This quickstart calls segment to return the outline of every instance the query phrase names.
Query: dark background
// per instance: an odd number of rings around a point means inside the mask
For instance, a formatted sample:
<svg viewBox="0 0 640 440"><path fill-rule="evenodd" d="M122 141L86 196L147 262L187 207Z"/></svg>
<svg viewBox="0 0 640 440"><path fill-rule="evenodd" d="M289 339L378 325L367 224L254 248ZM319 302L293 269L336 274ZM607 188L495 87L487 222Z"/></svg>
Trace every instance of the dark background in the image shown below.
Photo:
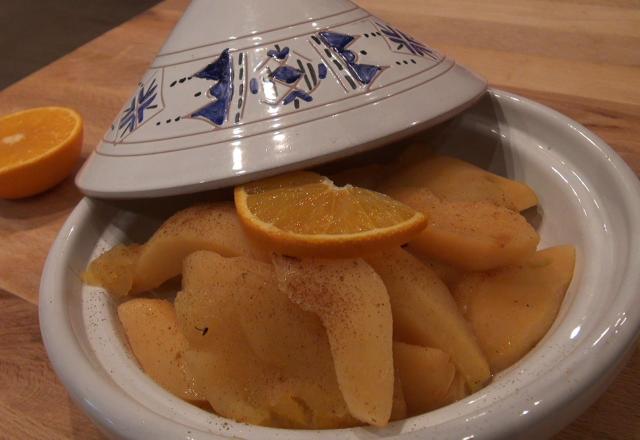
<svg viewBox="0 0 640 440"><path fill-rule="evenodd" d="M0 0L0 90L55 60L159 2L161 0Z"/></svg>

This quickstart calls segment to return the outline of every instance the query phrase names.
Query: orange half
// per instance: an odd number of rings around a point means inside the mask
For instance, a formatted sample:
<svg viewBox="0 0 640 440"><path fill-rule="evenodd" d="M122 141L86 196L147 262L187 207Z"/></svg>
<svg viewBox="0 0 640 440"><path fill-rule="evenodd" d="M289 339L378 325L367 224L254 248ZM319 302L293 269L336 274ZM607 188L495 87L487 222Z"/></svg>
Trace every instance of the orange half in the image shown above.
<svg viewBox="0 0 640 440"><path fill-rule="evenodd" d="M350 185L338 187L328 178L312 172L301 171L285 174L236 187L234 195L237 212L243 224L251 235L272 250L289 256L344 257L355 257L401 245L407 242L426 226L427 221L424 215L384 194Z"/></svg>
<svg viewBox="0 0 640 440"><path fill-rule="evenodd" d="M10 114L0 118L0 198L15 199L34 195L52 187L72 173L80 156L82 144L83 125L81 116L72 109L60 107L41 107Z"/></svg>

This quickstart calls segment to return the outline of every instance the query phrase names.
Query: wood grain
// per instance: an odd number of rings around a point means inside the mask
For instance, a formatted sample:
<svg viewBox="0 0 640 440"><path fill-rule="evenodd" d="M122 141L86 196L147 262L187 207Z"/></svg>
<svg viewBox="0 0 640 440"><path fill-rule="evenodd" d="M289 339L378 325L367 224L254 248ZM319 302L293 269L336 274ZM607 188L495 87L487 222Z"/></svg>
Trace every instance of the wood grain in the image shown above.
<svg viewBox="0 0 640 440"><path fill-rule="evenodd" d="M37 307L11 294L0 291L0 439L62 439L73 438L90 440L103 438L82 412L73 404L51 368L42 343L38 324Z"/></svg>
<svg viewBox="0 0 640 440"><path fill-rule="evenodd" d="M496 0L489 2L478 2L471 0L405 0L399 8L397 2L374 0L359 0L359 4L425 42L435 47L488 78L491 84L500 87L511 87L635 105L640 104L640 7L637 2L626 5L590 2L522 1Z"/></svg>
<svg viewBox="0 0 640 440"><path fill-rule="evenodd" d="M186 6L188 1L169 0L151 9L76 50L59 60L0 92L0 115L26 108L50 105L63 105L73 107L82 114L85 122L85 133L83 155L88 156L136 85ZM48 250L60 227L81 196L73 184L72 179L68 179L57 187L39 196L19 201L0 201L0 288L13 293L36 304L40 275Z"/></svg>
<svg viewBox="0 0 640 440"><path fill-rule="evenodd" d="M361 6L446 53L486 77L493 86L510 90L545 104L573 118L592 130L612 146L636 172L640 172L640 2L636 0L494 0L490 2L467 0L357 0ZM39 279L46 254L60 226L81 196L69 180L44 194L24 201L0 202L0 381L0 438L100 438L97 431L69 400L50 368L39 335L36 306ZM186 6L188 0L168 0L118 27L8 88L0 92L0 114L41 105L68 105L80 111L85 120L84 156L90 152L125 101ZM640 408L636 402L640 394L640 352L636 351L629 364L601 399L581 417L558 435L558 439L640 439ZM25 298L27 302L2 291Z"/></svg>

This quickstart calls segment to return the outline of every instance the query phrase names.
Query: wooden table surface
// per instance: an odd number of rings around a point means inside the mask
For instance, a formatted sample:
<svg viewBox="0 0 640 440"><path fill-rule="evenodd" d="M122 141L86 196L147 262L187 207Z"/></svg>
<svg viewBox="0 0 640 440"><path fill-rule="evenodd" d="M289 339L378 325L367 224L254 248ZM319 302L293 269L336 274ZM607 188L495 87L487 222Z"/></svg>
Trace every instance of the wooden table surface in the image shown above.
<svg viewBox="0 0 640 440"><path fill-rule="evenodd" d="M640 173L640 0L495 0L488 2L469 0L357 0L360 5L485 76L493 86L513 91L541 102L574 118L602 137L626 160L636 173ZM86 417L73 404L51 370L40 338L37 314L37 292L42 266L51 242L80 195L70 180L43 195L22 201L0 201L0 439L56 438L102 438ZM12 86L0 92L0 114L41 105L64 105L76 108L85 118L85 156L91 151L137 83L187 4L187 0L167 0L87 44ZM583 415L559 434L558 439L640 439L640 351L636 350L630 362L603 396Z"/></svg>

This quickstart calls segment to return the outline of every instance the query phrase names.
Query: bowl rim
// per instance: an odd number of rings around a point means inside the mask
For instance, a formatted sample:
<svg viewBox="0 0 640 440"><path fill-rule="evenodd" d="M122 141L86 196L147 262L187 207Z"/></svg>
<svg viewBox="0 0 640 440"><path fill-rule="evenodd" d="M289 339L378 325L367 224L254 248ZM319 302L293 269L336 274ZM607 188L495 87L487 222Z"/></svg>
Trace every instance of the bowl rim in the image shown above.
<svg viewBox="0 0 640 440"><path fill-rule="evenodd" d="M135 401L97 372L86 357L80 346L68 315L68 305L64 298L64 273L67 267L63 264L75 228L91 211L91 200L84 197L73 211L59 233L48 255L40 285L39 315L42 337L53 368L75 402L104 430L126 438L136 435L149 438L162 431L167 438L228 438L223 436L193 428L154 412ZM640 330L640 296L636 295L640 289L640 271L627 270L621 279L618 296L599 322L615 323L615 332L587 336L584 342L605 339L607 343L599 344L596 362L589 358L590 350L577 350L558 364L575 372L573 392L566 393L560 385L560 376L536 378L539 388L545 395L545 405L535 415L524 420L520 417L483 427L482 434L492 438L506 437L523 428L523 423L530 425L553 414L554 409L567 405L581 393L603 377L615 362L621 358L638 337ZM629 238L630 245L627 260L627 267L640 267L640 246L632 246L640 241L640 183L632 170L603 140L575 121L541 104L508 92L490 89L488 93L495 97L518 101L532 111L571 127L588 140L610 166L611 177L622 191L620 195L623 201L631 231ZM624 322L617 324L616 319L619 305L632 312ZM514 397L510 397L490 404L492 408L505 408ZM408 420L415 421L426 415L420 415ZM310 432L325 432L329 437L334 430ZM597 392L587 404L591 403L598 396ZM101 397L91 400L88 395ZM466 415L471 417L476 408ZM288 430L270 429L275 432ZM420 434L419 429L411 434ZM247 432L255 428L248 427Z"/></svg>

